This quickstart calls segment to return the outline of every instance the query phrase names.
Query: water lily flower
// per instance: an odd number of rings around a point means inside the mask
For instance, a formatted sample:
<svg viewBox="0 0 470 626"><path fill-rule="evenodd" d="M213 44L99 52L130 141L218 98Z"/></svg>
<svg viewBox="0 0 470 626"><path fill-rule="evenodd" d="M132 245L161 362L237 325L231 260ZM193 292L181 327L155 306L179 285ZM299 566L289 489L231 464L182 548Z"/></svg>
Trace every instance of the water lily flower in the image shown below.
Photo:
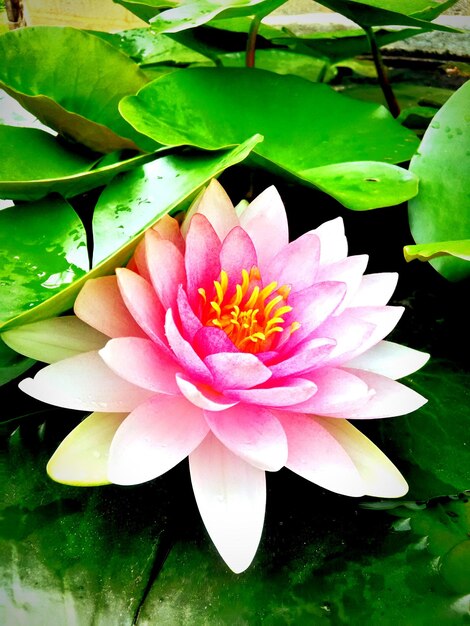
<svg viewBox="0 0 470 626"><path fill-rule="evenodd" d="M367 255L348 256L342 219L333 219L289 243L287 216L277 189L270 187L249 203L235 208L220 184L214 179L197 199L182 223L167 215L146 232L127 267L116 269L115 275L89 280L75 301L74 315L45 321L4 333L5 342L51 364L20 383L21 389L38 400L62 407L91 412L60 445L48 464L49 475L58 482L74 485L133 485L157 478L188 457L192 486L203 522L220 555L234 572L243 572L252 562L262 535L266 495L265 471L274 472L284 467L328 490L349 496L401 497L408 486L395 465L348 420L385 418L413 412L427 400L396 380L422 367L429 355L383 339L397 324L404 309L387 305L398 281L395 273L365 274Z"/></svg>

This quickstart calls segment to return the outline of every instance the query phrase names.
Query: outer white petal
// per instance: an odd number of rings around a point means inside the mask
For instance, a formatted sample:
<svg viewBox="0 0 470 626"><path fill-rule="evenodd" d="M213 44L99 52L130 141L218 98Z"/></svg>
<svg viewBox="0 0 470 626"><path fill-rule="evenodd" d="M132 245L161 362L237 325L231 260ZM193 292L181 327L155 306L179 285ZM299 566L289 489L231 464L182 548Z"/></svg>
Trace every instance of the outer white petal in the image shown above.
<svg viewBox="0 0 470 626"><path fill-rule="evenodd" d="M277 189L271 185L254 199L240 216L240 225L250 236L255 246L261 271L266 264L284 247L288 244L288 226L285 208Z"/></svg>
<svg viewBox="0 0 470 626"><path fill-rule="evenodd" d="M359 407L353 407L350 411L345 407L341 412L329 411L322 414L328 414L328 417L337 417L351 419L373 419L393 417L408 414L422 407L428 401L423 396L401 383L384 376L363 370L354 369L350 368L348 371L364 381L372 392L370 399L363 405Z"/></svg>
<svg viewBox="0 0 470 626"><path fill-rule="evenodd" d="M315 229L309 232L317 235L320 239L321 244L320 265L326 265L346 258L348 251L348 245L344 229L343 218L339 217L325 222Z"/></svg>
<svg viewBox="0 0 470 626"><path fill-rule="evenodd" d="M105 412L128 412L150 397L154 393L130 383L119 377L106 365L96 351L81 354L50 365L39 371L34 378L23 379L19 384L20 389L38 400L58 406L72 409Z"/></svg>
<svg viewBox="0 0 470 626"><path fill-rule="evenodd" d="M1 334L2 339L10 348L30 358L47 363L52 363L85 352L102 348L109 338L82 321L77 316L64 316L39 321L24 325L8 330Z"/></svg>
<svg viewBox="0 0 470 626"><path fill-rule="evenodd" d="M344 448L326 428L317 416L300 413L284 413L278 412L278 417L286 433L288 444L288 459L286 463L287 468L306 479L336 493L351 496L359 496L364 495L364 491L361 478L352 460Z"/></svg>
<svg viewBox="0 0 470 626"><path fill-rule="evenodd" d="M391 272L387 273L381 273L367 274L363 276L360 286L352 299L349 303L350 307L378 306L386 305L389 301L395 290L398 279L398 273Z"/></svg>
<svg viewBox="0 0 470 626"><path fill-rule="evenodd" d="M406 494L408 490L408 486L402 475L389 459L364 435L346 420L330 418L316 418L321 425L330 432L333 437L338 441L353 461L363 481L365 495L388 498L400 497Z"/></svg>
<svg viewBox="0 0 470 626"><path fill-rule="evenodd" d="M192 484L197 504L202 518L208 532L218 551L231 570L237 573L244 571L251 563L257 550L263 529L266 499L265 473L240 459L222 445L213 435L209 434L202 443L189 457Z"/></svg>
<svg viewBox="0 0 470 626"><path fill-rule="evenodd" d="M216 179L212 179L207 188L198 196L189 210L181 226L181 231L184 237L186 236L192 216L197 212L202 214L209 220L220 239L223 240L230 230L234 227L238 225L239 221L235 210L229 197L221 185Z"/></svg>
<svg viewBox="0 0 470 626"><path fill-rule="evenodd" d="M109 467L109 477L112 482L123 485L137 484L156 478L169 470L184 459L197 447L210 430L201 410L189 403L183 397L155 396L131 413L117 431L110 448Z"/></svg>
<svg viewBox="0 0 470 626"><path fill-rule="evenodd" d="M108 459L110 446L116 431L127 415L126 413L93 413L84 420L64 439L51 458L47 466L47 472L52 479L60 483L77 486L96 486L110 483L108 476Z"/></svg>
<svg viewBox="0 0 470 626"><path fill-rule="evenodd" d="M428 360L430 355L426 353L392 342L386 341L381 341L366 352L356 357L343 366L360 369L373 372L395 380L409 375L422 367Z"/></svg>

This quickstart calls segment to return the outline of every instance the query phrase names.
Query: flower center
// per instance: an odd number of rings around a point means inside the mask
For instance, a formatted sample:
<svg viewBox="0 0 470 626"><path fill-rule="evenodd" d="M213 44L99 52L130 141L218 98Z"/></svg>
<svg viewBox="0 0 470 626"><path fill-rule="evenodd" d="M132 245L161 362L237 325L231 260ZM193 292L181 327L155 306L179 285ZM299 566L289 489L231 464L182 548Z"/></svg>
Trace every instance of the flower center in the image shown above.
<svg viewBox="0 0 470 626"><path fill-rule="evenodd" d="M214 295L212 300L208 301L206 290L201 287L198 291L203 301L203 308L202 321L207 326L214 326L222 329L228 336L237 348L247 352L256 353L270 349L277 334L284 331L284 315L293 309L286 302L291 288L286 285L279 286L275 281L262 288L261 277L258 267L254 267L249 271L242 269L242 281L229 290L229 280L227 272L221 271L219 280L214 281ZM288 332L292 333L300 327L299 322L291 322Z"/></svg>

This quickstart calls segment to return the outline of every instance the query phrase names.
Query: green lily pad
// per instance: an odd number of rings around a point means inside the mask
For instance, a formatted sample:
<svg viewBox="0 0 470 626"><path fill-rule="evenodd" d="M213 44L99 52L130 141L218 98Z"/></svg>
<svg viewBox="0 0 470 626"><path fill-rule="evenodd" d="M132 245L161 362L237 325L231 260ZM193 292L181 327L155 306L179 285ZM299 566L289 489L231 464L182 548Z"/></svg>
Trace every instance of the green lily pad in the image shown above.
<svg viewBox="0 0 470 626"><path fill-rule="evenodd" d="M301 177L323 191L327 193L352 210L360 211L396 205L407 200L418 193L418 178L407 170L394 165L372 161L364 161L333 164L321 167L312 168L298 173Z"/></svg>
<svg viewBox="0 0 470 626"><path fill-rule="evenodd" d="M14 189L22 185L31 185L44 178L62 178L85 172L91 169L95 160L88 159L63 147L52 135L39 129L0 125L0 144L2 148L2 158L0 162L0 197L7 198L15 198L15 195L10 195L10 188Z"/></svg>
<svg viewBox="0 0 470 626"><path fill-rule="evenodd" d="M56 130L62 135L99 152L110 152L121 149L133 149L142 148L151 151L155 149L155 145L139 135L120 117L117 106L123 96L135 93L148 82L146 76L131 59L100 38L75 28L38 26L14 30L0 36L0 55L2 62L0 69L0 86L47 126ZM96 68L106 68L98 73Z"/></svg>
<svg viewBox="0 0 470 626"><path fill-rule="evenodd" d="M404 255L407 262L416 259L422 261L428 261L435 258L443 256L453 256L470 262L470 240L461 240L459 241L438 242L429 244L413 245L404 246Z"/></svg>
<svg viewBox="0 0 470 626"><path fill-rule="evenodd" d="M409 202L409 218L411 233L416 244L423 244L453 240L464 240L470 238L470 179L468 172L470 161L470 81L460 87L447 101L438 112L424 134L419 150L410 163L410 170L420 178L420 192ZM447 279L454 281L460 280L470 275L470 265L465 261L450 255L430 261L434 268Z"/></svg>
<svg viewBox="0 0 470 626"><path fill-rule="evenodd" d="M193 63L206 61L207 57L193 50L164 34L156 35L152 28L144 27L125 30L117 33L112 33L96 31L90 31L93 35L98 36L117 48L133 60L140 65L159 64L163 64L167 63L176 65Z"/></svg>
<svg viewBox="0 0 470 626"><path fill-rule="evenodd" d="M143 231L163 215L177 206L197 191L202 185L225 169L243 160L262 137L256 136L229 151L191 156L166 156L148 165L141 166L130 174L129 180L118 187L124 194L114 200L115 204L104 201L99 204L95 217L95 267L88 272L88 254L83 226L69 205L62 199L49 199L10 208L0 211L0 230L2 257L0 276L1 295L0 300L0 325L3 330L25 323L58 315L72 307L76 296L86 280L112 272L129 258ZM114 187L110 188L106 197L112 197ZM126 195L129 204L124 206Z"/></svg>
<svg viewBox="0 0 470 626"><path fill-rule="evenodd" d="M328 59L333 63L355 58L360 55L370 54L370 42L362 29L344 30L300 34L296 36L283 36L279 34L271 40L276 45L288 46L292 50L318 58ZM403 28L399 30L388 30L384 28L374 29L374 34L378 47L382 47L398 41L402 41L422 33L428 32L430 28Z"/></svg>
<svg viewBox="0 0 470 626"><path fill-rule="evenodd" d="M0 164L0 196L15 200L38 200L52 193L57 193L66 198L70 198L107 184L118 174L158 158L159 151L146 154L142 154L114 162L100 161L96 167L90 168L94 164L89 164L85 172L83 166L78 173L65 173L65 167L72 158L69 151L54 143L50 143L49 150L43 150L42 157L38 150L30 162L34 163L34 158L39 163L38 171L35 175L30 166L25 169L20 169L22 163L27 159L29 151L34 147L34 143L28 145L27 149L20 143L15 143L15 147L10 154L11 159L10 168L17 175L25 178L18 180L8 179L2 171L2 164ZM106 156L118 156L120 152ZM57 163L56 173L52 168ZM17 129L22 131L34 129ZM20 132L16 138L20 139ZM41 142L46 143L43 137Z"/></svg>
<svg viewBox="0 0 470 626"><path fill-rule="evenodd" d="M216 18L228 18L249 15L267 15L287 1L285 0L229 0L219 3L208 0L185 0L181 2L169 0L147 0L143 1L127 0L117 0L118 3L123 5L139 17L151 23L156 32L175 32L203 25Z"/></svg>
<svg viewBox="0 0 470 626"><path fill-rule="evenodd" d="M341 163L363 161L381 161L394 164L409 160L420 142L413 133L400 126L383 107L363 103L344 97L325 85L312 83L293 76L282 76L259 69L217 68L195 68L174 72L151 83L134 96L123 99L120 106L123 116L141 132L146 134L159 143L172 145L189 144L208 149L214 149L238 143L243 137L258 132L264 136L264 141L255 147L254 154L260 164L282 170L303 180L305 170ZM346 206L354 208L357 197L356 192L352 192L352 173L337 191ZM388 189L386 204L398 204L409 191L408 199L416 192L409 186L398 191L393 199L393 187ZM382 198L371 195L369 208L384 206ZM362 170L358 175L364 181Z"/></svg>
<svg viewBox="0 0 470 626"><path fill-rule="evenodd" d="M436 0L407 0L406 4L398 6L396 1L392 0L321 0L321 4L332 10L340 13L361 26L371 27L385 25L398 25L422 27L447 32L456 32L456 29L429 21L436 18L442 12L457 2L457 0L449 0L445 2L440 2Z"/></svg>
<svg viewBox="0 0 470 626"><path fill-rule="evenodd" d="M32 311L47 299L57 294L76 280L86 274L89 266L85 231L82 223L70 205L63 199L56 197L37 202L9 208L0 211L0 236L1 240L0 319L3 323Z"/></svg>
<svg viewBox="0 0 470 626"><path fill-rule="evenodd" d="M274 49L261 49L256 51L255 62L257 68L266 70L283 75L287 74L301 77L314 82L329 82L334 78L337 72L335 68L324 61L319 59L314 59L310 56L300 54L286 50ZM236 67L241 68L245 67L245 52L236 52L219 55L218 59L222 66L227 67Z"/></svg>

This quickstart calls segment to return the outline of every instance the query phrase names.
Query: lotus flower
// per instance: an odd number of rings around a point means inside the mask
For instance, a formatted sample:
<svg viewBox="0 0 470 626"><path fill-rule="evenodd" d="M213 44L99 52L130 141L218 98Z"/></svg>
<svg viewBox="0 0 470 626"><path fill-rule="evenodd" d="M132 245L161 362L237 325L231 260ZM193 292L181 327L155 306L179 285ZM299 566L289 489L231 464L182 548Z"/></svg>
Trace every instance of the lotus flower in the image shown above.
<svg viewBox="0 0 470 626"><path fill-rule="evenodd" d="M93 412L62 442L47 466L53 480L71 485L136 484L157 478L188 457L193 491L203 522L220 555L234 572L243 572L253 560L262 534L266 495L265 474L285 467L324 488L348 496L402 497L408 488L399 470L349 420L384 418L409 413L423 405L426 399L395 380L423 366L429 355L382 339L394 328L403 312L402 307L386 306L398 281L395 273L364 274L368 256L348 256L342 219L333 219L289 243L286 211L274 186L237 210L219 183L213 180L193 205L182 223L167 215L146 232L127 267L116 269L115 275L88 280L75 302L74 315L40 322L4 333L5 341L18 350L52 364L19 383L22 390L37 399L57 406Z"/></svg>

